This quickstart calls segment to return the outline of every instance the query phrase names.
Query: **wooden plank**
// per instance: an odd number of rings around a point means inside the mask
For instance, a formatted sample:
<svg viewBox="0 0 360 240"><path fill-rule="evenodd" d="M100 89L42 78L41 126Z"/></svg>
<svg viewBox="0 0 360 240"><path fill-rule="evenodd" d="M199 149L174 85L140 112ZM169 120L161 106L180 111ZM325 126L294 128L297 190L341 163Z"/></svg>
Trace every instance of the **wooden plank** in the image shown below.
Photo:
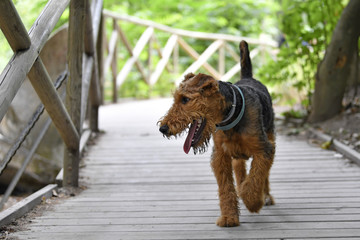
<svg viewBox="0 0 360 240"><path fill-rule="evenodd" d="M226 41L219 49L218 65L218 69L220 75L223 76L225 72L225 49Z"/></svg>
<svg viewBox="0 0 360 240"><path fill-rule="evenodd" d="M126 221L126 225L155 225L168 224L172 225L183 224L188 224L213 223L216 221L218 214L211 216L206 216L202 217L198 216L194 217L190 216L176 217L140 217L142 218L134 217L128 217L125 219L121 218L89 218L79 219L74 216L73 218L67 218L66 221L60 221L54 218L48 219L39 219L34 220L34 224L44 226L51 226L56 224L57 226L80 225L106 225L110 223L113 225L123 225ZM242 216L242 223L258 223L259 225L262 223L286 223L309 222L322 222L324 223L333 221L334 217L339 222L347 221L351 217L353 222L357 222L360 221L359 215L356 216L344 214L346 215L292 215L285 217L277 215L278 216L266 216L260 215Z"/></svg>
<svg viewBox="0 0 360 240"><path fill-rule="evenodd" d="M94 45L96 46L98 42L98 38L101 27L102 16L103 4L103 0L95 0L91 2L91 7L92 21L93 19L92 24L93 31Z"/></svg>
<svg viewBox="0 0 360 240"><path fill-rule="evenodd" d="M162 58L163 57L162 52L160 48L161 44L159 40L158 39L155 34L152 37L153 41L157 44L155 44L155 48L154 48L157 52L160 58ZM165 66L168 72L170 72L173 70L168 66L170 65L167 65Z"/></svg>
<svg viewBox="0 0 360 240"><path fill-rule="evenodd" d="M0 27L10 46L14 52L19 51L26 50L30 47L31 43L29 36L25 27L22 22L18 13L14 5L11 0L4 0L0 2Z"/></svg>
<svg viewBox="0 0 360 240"><path fill-rule="evenodd" d="M190 55L193 59L198 60L200 56L196 51L181 38L178 38L178 42L181 47ZM203 66L214 78L219 79L221 78L220 72L219 74L211 65L204 61Z"/></svg>
<svg viewBox="0 0 360 240"><path fill-rule="evenodd" d="M86 0L71 0L70 5L68 39L68 60L69 76L66 88L66 98L65 100L68 111L78 133L81 135L82 129L81 115L82 73L84 43L86 6ZM78 182L80 153L78 148L75 150L67 148L65 150L63 164L64 173L63 178L63 186L69 186L78 187Z"/></svg>
<svg viewBox="0 0 360 240"><path fill-rule="evenodd" d="M2 119L21 85L26 77L38 55L48 38L55 25L65 9L67 7L69 0L50 0L29 31L29 35L32 43L29 49L23 52L18 52L14 54L0 76L0 120ZM18 33L22 35L26 35L26 32ZM20 27L18 30L21 31Z"/></svg>
<svg viewBox="0 0 360 240"><path fill-rule="evenodd" d="M113 44L110 40L110 48L109 55L111 58L111 64L112 82L112 102L115 103L117 102L118 96L118 90L116 82L116 78L118 73L118 69L117 67L118 63L117 48L117 43L116 39L114 43ZM116 23L114 20L113 25L117 24ZM116 34L118 33L116 32L115 32ZM111 40L113 40L112 38Z"/></svg>
<svg viewBox="0 0 360 240"><path fill-rule="evenodd" d="M88 212L78 211L75 209L66 209L62 208L54 210L50 215L47 211L42 217L36 218L44 222L48 219L60 219L58 218L67 219L92 219L90 218L99 219L103 218L107 219L111 219L115 218L120 219L129 217L136 218L156 218L158 217L162 218L169 217L175 218L186 217L216 217L220 213L218 209L209 209L206 211L197 210L189 211L185 211L185 209L178 211L169 209L165 211L162 211L151 209L147 211L137 211L133 209L128 211L112 211L104 215L104 212ZM266 208L261 211L261 216L291 216L314 215L325 215L329 217L331 216L338 221L337 215L345 215L360 214L360 208L343 208L339 209L335 208L326 208L304 209L273 209L269 210ZM241 208L242 217L251 217L253 216L243 208Z"/></svg>
<svg viewBox="0 0 360 240"><path fill-rule="evenodd" d="M246 225L235 228L222 230L216 229L212 231L206 230L190 231L192 230L186 231L174 229L167 231L136 231L118 232L116 231L117 225L107 224L109 225L91 226L70 226L62 227L61 232L58 232L56 227L39 228L35 228L36 231L33 235L38 239L64 239L64 237L83 239L102 239L106 235L108 239L118 239L120 234L122 239L288 239L323 238L332 238L339 239L339 237L352 237L360 235L360 230L355 228L349 229L299 229L283 229L273 230L261 229L261 231L252 231ZM23 234L22 234L17 236L27 237Z"/></svg>
<svg viewBox="0 0 360 240"><path fill-rule="evenodd" d="M78 149L79 145L79 136L77 131L67 111L50 78L40 58L37 58L35 62L28 75L31 83L47 111L64 142L68 148L74 150Z"/></svg>
<svg viewBox="0 0 360 240"><path fill-rule="evenodd" d="M174 47L173 54L173 73L177 74L179 71L179 45L177 42Z"/></svg>
<svg viewBox="0 0 360 240"><path fill-rule="evenodd" d="M108 55L105 60L104 67L105 71L107 72L107 71L110 67L113 60L116 47L117 40L118 36L118 32L114 30L113 30L110 38L108 50Z"/></svg>
<svg viewBox="0 0 360 240"><path fill-rule="evenodd" d="M116 80L117 84L118 87L122 85L122 84L125 80L130 72L133 65L136 61L140 55L140 54L151 37L154 31L154 28L150 27L146 29L137 42L133 51L133 56L127 60L127 61L123 67L118 75Z"/></svg>
<svg viewBox="0 0 360 240"><path fill-rule="evenodd" d="M177 42L178 37L176 35L172 35L168 40L164 48L162 53L162 57L160 61L159 61L153 74L151 74L150 81L150 85L154 85L156 83L164 69L169 60L175 46Z"/></svg>
<svg viewBox="0 0 360 240"><path fill-rule="evenodd" d="M218 205L214 202L200 202L197 204L190 204L189 202L185 202L181 204L172 204L165 205L150 203L152 204L123 204L115 206L107 203L95 205L95 204L90 205L78 204L74 205L70 204L60 206L56 208L56 211L78 213L84 213L88 212L92 213L96 212L100 213L119 212L152 212L154 211L159 212L178 211L182 212L199 211L219 211ZM349 209L357 208L358 210L360 204L357 202L344 202L346 203L338 202L326 203L321 203L283 203L272 206L271 209L274 211L281 212L285 210L297 210L308 209L312 210L328 208L333 208L337 209L344 208L351 208ZM248 214L248 212L243 205L239 205L242 212L241 214ZM261 210L260 215L267 210L265 208ZM351 221L351 217L349 217L349 221Z"/></svg>
<svg viewBox="0 0 360 240"><path fill-rule="evenodd" d="M105 30L104 32L105 27L104 18L101 11L100 21L100 25L98 29L98 37L96 49L97 49L98 67L99 82L100 102L101 106L104 102L104 57L106 41L105 38ZM98 132L99 128L98 127L98 118L97 114L94 118L93 113L90 113L90 127L93 131Z"/></svg>
<svg viewBox="0 0 360 240"><path fill-rule="evenodd" d="M117 32L119 33L120 37L124 44L126 48L130 55L130 56L134 56L134 54L131 45L128 40L125 34L120 26L115 22L115 24L114 26ZM144 68L141 63L137 58L135 61L135 64L138 70L141 74L144 80L148 79L147 78L147 74L146 76ZM149 41L151 41L152 37L151 35Z"/></svg>
<svg viewBox="0 0 360 240"><path fill-rule="evenodd" d="M239 36L230 35L226 34L208 33L191 31L180 29L172 28L165 25L159 24L149 20L144 20L131 16L121 15L117 14L105 9L104 11L104 15L115 19L134 23L138 25L147 26L145 27L150 27L173 34L184 37L188 37L201 39L212 40L218 40L229 41L238 43L243 40L247 41L250 44L254 44L275 47L279 46L276 41L270 40L257 39Z"/></svg>
<svg viewBox="0 0 360 240"><path fill-rule="evenodd" d="M37 205L42 201L51 197L52 195L52 191L56 189L58 185L54 184L51 184L41 189L35 193L24 199L7 209L1 212L0 213L0 226L3 226L10 223L17 218L18 218L22 216L26 213L30 211L33 207Z"/></svg>
<svg viewBox="0 0 360 240"><path fill-rule="evenodd" d="M197 61L196 61L185 70L183 76L180 77L176 82L177 85L182 81L184 77L187 73L196 72L212 55L215 51L221 47L224 43L222 40L216 40L201 54Z"/></svg>

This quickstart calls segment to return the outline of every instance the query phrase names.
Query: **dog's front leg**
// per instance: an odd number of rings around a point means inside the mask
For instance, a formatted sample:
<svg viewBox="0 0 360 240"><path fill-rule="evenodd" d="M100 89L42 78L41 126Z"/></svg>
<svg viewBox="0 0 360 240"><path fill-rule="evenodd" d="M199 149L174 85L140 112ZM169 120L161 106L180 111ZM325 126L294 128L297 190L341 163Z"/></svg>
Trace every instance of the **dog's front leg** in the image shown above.
<svg viewBox="0 0 360 240"><path fill-rule="evenodd" d="M216 223L218 226L225 227L231 227L239 225L239 212L237 196L234 185L234 181L233 179L231 157L220 150L222 149L214 150L211 163L218 185L218 190L219 194L221 215L218 219Z"/></svg>

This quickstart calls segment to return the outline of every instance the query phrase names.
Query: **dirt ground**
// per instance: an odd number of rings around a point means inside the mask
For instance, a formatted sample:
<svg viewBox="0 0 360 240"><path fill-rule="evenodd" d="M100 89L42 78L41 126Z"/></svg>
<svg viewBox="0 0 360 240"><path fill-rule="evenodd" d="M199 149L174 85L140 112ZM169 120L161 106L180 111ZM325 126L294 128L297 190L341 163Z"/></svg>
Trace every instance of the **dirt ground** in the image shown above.
<svg viewBox="0 0 360 240"><path fill-rule="evenodd" d="M55 205L63 201L68 198L78 195L78 194L87 187L80 187L78 188L60 188L56 191L53 191L53 197L44 201L40 204L36 206L29 212L22 217L5 226L0 227L0 240L14 240L17 239L8 235L14 232L22 231L27 229L28 224L30 224L35 217L42 216L44 212L51 210Z"/></svg>
<svg viewBox="0 0 360 240"><path fill-rule="evenodd" d="M359 152L360 152L360 106L354 106L344 111L340 114L333 118L323 122L314 124L308 124L301 119L290 119L282 117L278 117L276 122L277 128L277 132L287 135L293 135L304 136L309 137L307 135L309 127L312 127L319 130L335 139L340 141L351 148ZM278 116L282 116L279 113Z"/></svg>

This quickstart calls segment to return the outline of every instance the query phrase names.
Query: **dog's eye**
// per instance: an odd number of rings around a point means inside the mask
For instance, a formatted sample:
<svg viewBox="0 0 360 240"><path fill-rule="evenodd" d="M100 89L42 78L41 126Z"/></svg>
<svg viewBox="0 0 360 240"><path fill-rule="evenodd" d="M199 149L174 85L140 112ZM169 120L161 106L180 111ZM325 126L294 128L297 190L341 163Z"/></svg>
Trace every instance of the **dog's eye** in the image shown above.
<svg viewBox="0 0 360 240"><path fill-rule="evenodd" d="M181 100L182 104L185 104L191 100L187 97L183 96Z"/></svg>

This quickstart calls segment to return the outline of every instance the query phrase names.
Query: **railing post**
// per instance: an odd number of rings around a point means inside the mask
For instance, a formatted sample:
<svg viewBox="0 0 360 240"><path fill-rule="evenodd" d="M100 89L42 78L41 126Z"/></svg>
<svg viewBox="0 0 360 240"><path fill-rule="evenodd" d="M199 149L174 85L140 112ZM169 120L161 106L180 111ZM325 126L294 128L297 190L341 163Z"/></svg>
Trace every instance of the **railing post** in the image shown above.
<svg viewBox="0 0 360 240"><path fill-rule="evenodd" d="M71 0L70 5L69 25L68 48L68 57L69 77L66 92L66 106L77 131L81 136L81 104L82 82L82 72L84 45L84 40L85 20L85 14L86 0ZM64 167L63 186L71 186L76 187L78 186L79 166L79 160L80 156L79 152L79 148L75 149L70 149L66 146L64 157L64 161L63 163Z"/></svg>
<svg viewBox="0 0 360 240"><path fill-rule="evenodd" d="M225 42L219 49L219 54L218 65L218 69L220 76L223 76L225 73Z"/></svg>
<svg viewBox="0 0 360 240"><path fill-rule="evenodd" d="M113 55L111 63L112 75L112 92L113 90L112 97L112 101L113 103L117 103L118 95L118 91L116 83L117 71L117 41L116 41L114 46ZM113 23L113 28L115 31L116 27L116 21L114 18Z"/></svg>
<svg viewBox="0 0 360 240"><path fill-rule="evenodd" d="M173 54L173 72L174 74L178 74L179 70L179 45L177 41L174 47Z"/></svg>
<svg viewBox="0 0 360 240"><path fill-rule="evenodd" d="M99 79L100 89L100 93L101 97L100 102L101 106L104 102L104 78L105 80L104 74L105 70L104 69L104 50L106 45L105 34L106 34L104 30L105 28L105 18L102 13L101 16L99 31L97 44L96 49L97 47L98 65Z"/></svg>

